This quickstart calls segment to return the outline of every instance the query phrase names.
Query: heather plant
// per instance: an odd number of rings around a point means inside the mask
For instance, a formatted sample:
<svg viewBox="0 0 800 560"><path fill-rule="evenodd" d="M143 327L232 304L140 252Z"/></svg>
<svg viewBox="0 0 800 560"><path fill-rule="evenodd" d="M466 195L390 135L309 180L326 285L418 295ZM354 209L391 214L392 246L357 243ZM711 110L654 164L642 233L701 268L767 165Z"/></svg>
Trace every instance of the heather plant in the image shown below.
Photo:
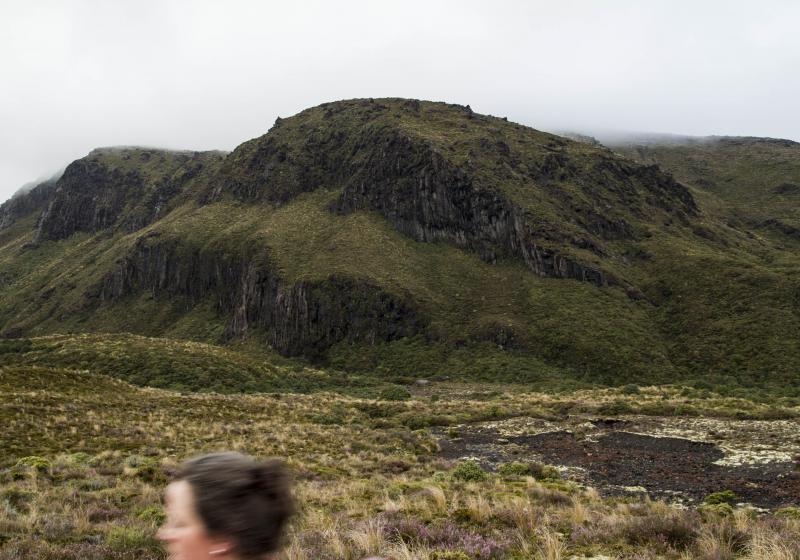
<svg viewBox="0 0 800 560"><path fill-rule="evenodd" d="M740 507L726 517L645 499L604 497L559 475L555 467L522 460L501 465L497 473L484 470L478 462L443 459L438 453L437 437L430 429L411 429L397 417L440 414L448 419L441 431L492 416L492 407L500 402L505 418L529 415L552 419L564 414L596 414L601 404L624 398L634 407L665 401L727 416L739 401L714 396L700 404L681 396L676 388L644 388L634 396L611 390L552 395L501 389L502 397L472 399L496 389L441 385L434 388L440 399L431 404L424 389L412 389L411 399L393 402L333 393L225 395L188 393L135 387L118 380L86 372L22 367L0 369L0 417L3 425L0 461L0 560L45 559L164 560L165 554L153 537L163 518L162 497L164 486L184 459L203 452L230 448L258 456L285 456L296 477L295 492L300 510L291 528L283 559L356 559L371 555L398 559L592 558L687 560L728 557L797 560L800 528L793 508L757 516ZM756 402L744 410L755 417L770 407ZM335 418L336 422L320 422L321 417Z"/></svg>

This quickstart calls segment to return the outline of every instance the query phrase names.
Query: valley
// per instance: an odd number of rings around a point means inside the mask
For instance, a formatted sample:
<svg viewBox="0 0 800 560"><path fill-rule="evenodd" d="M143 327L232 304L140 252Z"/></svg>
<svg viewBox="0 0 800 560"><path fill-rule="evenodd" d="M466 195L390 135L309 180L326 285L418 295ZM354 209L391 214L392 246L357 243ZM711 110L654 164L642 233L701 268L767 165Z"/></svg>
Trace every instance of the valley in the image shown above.
<svg viewBox="0 0 800 560"><path fill-rule="evenodd" d="M299 509L281 557L286 560L387 558L401 560L688 560L796 560L800 555L800 251L797 233L800 143L764 138L633 138L606 145L585 137L572 140L452 104L386 97L326 103L276 121L269 131L227 152L166 150L131 146L99 148L0 206L0 560L151 560L167 558L154 534L164 518L162 493L181 462L198 454L226 449L284 458L294 477Z"/></svg>

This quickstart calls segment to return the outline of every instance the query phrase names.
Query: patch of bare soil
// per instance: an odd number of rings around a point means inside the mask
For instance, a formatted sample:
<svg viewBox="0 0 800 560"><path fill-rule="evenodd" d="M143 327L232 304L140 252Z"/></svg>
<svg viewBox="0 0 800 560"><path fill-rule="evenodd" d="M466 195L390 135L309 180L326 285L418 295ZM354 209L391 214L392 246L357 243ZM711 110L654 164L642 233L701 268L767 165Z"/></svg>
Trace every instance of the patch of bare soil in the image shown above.
<svg viewBox="0 0 800 560"><path fill-rule="evenodd" d="M795 421L755 422L738 422L710 419L628 417L621 419L598 419L574 418L557 423L534 419L521 419L460 426L457 436L440 434L440 454L449 459L474 458L489 469L494 469L499 463L514 461L539 461L561 467L566 477L596 488L605 495L624 495L633 492L647 493L650 497L692 503L699 502L710 493L723 490L733 490L742 501L758 507L773 508L800 504L800 472L792 459L800 447L800 425Z"/></svg>

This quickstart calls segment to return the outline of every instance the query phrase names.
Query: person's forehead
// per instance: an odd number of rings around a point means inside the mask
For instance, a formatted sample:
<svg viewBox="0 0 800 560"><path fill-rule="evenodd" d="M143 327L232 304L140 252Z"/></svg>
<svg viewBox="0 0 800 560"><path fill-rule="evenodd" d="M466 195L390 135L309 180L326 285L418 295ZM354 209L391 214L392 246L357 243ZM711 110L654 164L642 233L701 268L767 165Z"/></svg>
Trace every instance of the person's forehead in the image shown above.
<svg viewBox="0 0 800 560"><path fill-rule="evenodd" d="M167 487L165 495L165 501L168 506L181 507L187 507L191 506L193 500L190 485L184 480L180 480L175 482L170 483Z"/></svg>

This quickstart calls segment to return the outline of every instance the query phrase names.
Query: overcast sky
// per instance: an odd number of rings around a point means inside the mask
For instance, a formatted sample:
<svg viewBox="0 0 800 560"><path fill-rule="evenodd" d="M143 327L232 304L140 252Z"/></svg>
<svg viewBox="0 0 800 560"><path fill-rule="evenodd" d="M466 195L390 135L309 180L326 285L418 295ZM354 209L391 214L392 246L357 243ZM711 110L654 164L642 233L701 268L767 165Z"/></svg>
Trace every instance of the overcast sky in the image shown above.
<svg viewBox="0 0 800 560"><path fill-rule="evenodd" d="M53 172L101 145L145 145L173 148L230 150L243 141L264 133L276 119L326 101L358 97L406 97L455 102L541 129L652 131L696 135L719 134L769 136L800 140L800 1L605 0L585 1L324 1L86 1L0 0L0 202L25 183Z"/></svg>

